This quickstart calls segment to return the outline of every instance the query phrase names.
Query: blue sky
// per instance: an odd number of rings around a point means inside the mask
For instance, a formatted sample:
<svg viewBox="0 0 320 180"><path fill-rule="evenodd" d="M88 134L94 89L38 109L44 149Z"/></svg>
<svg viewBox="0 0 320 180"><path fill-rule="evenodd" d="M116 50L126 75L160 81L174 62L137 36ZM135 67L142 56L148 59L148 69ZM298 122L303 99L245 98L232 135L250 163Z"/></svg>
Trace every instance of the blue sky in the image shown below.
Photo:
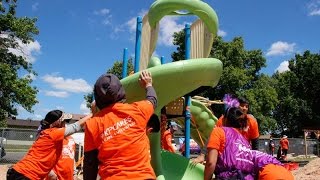
<svg viewBox="0 0 320 180"><path fill-rule="evenodd" d="M122 0L93 0L89 1L61 0L49 1L31 0L25 1L19 0L17 12L18 16L38 17L37 25L41 33L35 37L36 42L21 46L28 61L33 62L33 68L38 74L33 83L40 91L37 96L39 103L33 107L34 113L28 113L19 107L19 118L42 119L49 110L60 109L66 112L79 114L88 113L83 96L92 91L93 84L98 77L113 65L114 61L122 59L123 48L128 48L129 56L134 56L135 32L136 19L138 15L143 16L148 10L153 1L149 0L142 1ZM295 53L301 53L308 49L315 53L319 53L320 27L320 0L274 0L264 1L244 0L240 1L230 0L205 0L216 12L219 19L219 35L223 36L224 40L229 41L237 36L243 36L246 50L261 49L264 53L268 65L262 72L271 74L278 70L282 72L287 70L287 60L293 57ZM177 17L167 16L160 21L160 29L155 56L165 56L166 62L170 62L170 55L176 48L172 43L172 33L180 30L188 23L192 23L197 17Z"/></svg>

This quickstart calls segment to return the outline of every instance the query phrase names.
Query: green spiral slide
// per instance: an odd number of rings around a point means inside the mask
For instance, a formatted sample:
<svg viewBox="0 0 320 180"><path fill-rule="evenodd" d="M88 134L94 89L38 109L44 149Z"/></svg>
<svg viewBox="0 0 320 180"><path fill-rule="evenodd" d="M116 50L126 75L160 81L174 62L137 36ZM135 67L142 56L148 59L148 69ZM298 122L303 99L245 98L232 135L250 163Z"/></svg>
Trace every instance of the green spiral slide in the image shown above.
<svg viewBox="0 0 320 180"><path fill-rule="evenodd" d="M200 59L193 59L175 62L148 68L152 75L153 79L153 85L156 91L158 98L158 106L155 112L159 113L160 109L172 101L202 86L216 86L222 74L222 64L220 60L213 58L204 58ZM189 160L179 155L161 151L160 144L160 133L154 133L149 136L150 140L152 164L158 179L167 179L171 180L180 179L203 179L203 165L194 165L188 162ZM199 129L205 138L210 132L214 124L215 118L205 106L194 101L192 101L191 112L196 121L199 126ZM128 102L132 102L144 99L145 97L145 90L140 87L138 83L139 73L137 73L120 80L126 91L126 97ZM193 130L192 137L196 139L197 135Z"/></svg>
<svg viewBox="0 0 320 180"><path fill-rule="evenodd" d="M153 85L156 91L158 98L158 106L155 113L159 114L161 108L165 106L170 102L202 86L216 86L222 73L222 63L217 59L204 57L199 59L184 60L163 65L159 65L159 60L149 62L148 70L152 73L153 81ZM150 140L151 162L157 176L158 180L166 179L169 180L178 180L182 179L189 180L203 179L203 174L204 166L199 164L194 165L189 162L189 160L179 155L163 151L161 151L160 144L160 133L153 133L149 136ZM197 15L205 24L210 33L212 33L213 37L217 34L218 28L218 19L214 10L207 4L199 0L157 0L152 4L148 13L148 20L151 28L155 28L161 19L167 15ZM191 126L191 135L200 145L200 135L206 141L216 120L213 114L202 104L193 100L190 108L194 123ZM141 88L137 82L139 77L137 73L121 80L126 92L127 101L130 102L141 100L145 98L145 90ZM177 122L183 125L183 119ZM184 12L179 12L179 10L184 10ZM154 47L156 42L152 42Z"/></svg>

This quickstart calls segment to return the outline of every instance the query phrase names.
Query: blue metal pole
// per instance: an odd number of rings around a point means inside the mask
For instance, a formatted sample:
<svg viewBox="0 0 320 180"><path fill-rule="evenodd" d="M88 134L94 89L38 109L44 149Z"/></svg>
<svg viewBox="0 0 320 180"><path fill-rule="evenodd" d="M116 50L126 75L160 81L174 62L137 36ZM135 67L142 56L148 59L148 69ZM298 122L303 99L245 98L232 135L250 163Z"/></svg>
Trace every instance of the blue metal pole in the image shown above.
<svg viewBox="0 0 320 180"><path fill-rule="evenodd" d="M191 115L190 108L191 102L191 98L190 96L186 96L186 100L185 119L185 156L186 158L190 158L190 127ZM185 59L190 59L191 53L190 51L191 47L191 38L190 24L186 24L185 27Z"/></svg>
<svg viewBox="0 0 320 180"><path fill-rule="evenodd" d="M127 69L128 65L128 49L126 48L124 48L123 53L123 62L122 66L123 64L122 69L122 78L125 78L127 75L127 71L128 67Z"/></svg>
<svg viewBox="0 0 320 180"><path fill-rule="evenodd" d="M139 16L137 18L136 34L135 51L135 58L134 71L135 73L139 71L140 57L141 42L142 26L142 18L143 17Z"/></svg>
<svg viewBox="0 0 320 180"><path fill-rule="evenodd" d="M164 59L165 61L164 56L161 56L161 60L160 58L161 62L161 64L164 64Z"/></svg>

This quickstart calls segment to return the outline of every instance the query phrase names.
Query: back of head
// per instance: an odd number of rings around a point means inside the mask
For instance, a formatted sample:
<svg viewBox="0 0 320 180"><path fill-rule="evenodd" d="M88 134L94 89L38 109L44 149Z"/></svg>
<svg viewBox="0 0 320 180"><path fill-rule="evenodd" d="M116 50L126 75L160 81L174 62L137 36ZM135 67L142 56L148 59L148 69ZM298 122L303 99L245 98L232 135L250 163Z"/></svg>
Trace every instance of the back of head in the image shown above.
<svg viewBox="0 0 320 180"><path fill-rule="evenodd" d="M41 130L48 129L52 123L58 120L63 114L63 112L59 110L53 110L49 112L48 112L45 117L45 119L40 122L41 126Z"/></svg>
<svg viewBox="0 0 320 180"><path fill-rule="evenodd" d="M229 127L238 128L243 128L247 126L247 119L244 118L243 113L240 108L236 107L231 107L226 110L224 115L225 119L226 117L225 126Z"/></svg>
<svg viewBox="0 0 320 180"><path fill-rule="evenodd" d="M148 129L149 128L152 128L152 131L150 132L159 132L160 130L160 121L157 115L153 114L150 118L147 124Z"/></svg>
<svg viewBox="0 0 320 180"><path fill-rule="evenodd" d="M124 101L125 99L125 91L118 77L112 74L102 74L97 80L94 86L94 96L96 104L96 106L100 109L102 109L108 106L117 102Z"/></svg>

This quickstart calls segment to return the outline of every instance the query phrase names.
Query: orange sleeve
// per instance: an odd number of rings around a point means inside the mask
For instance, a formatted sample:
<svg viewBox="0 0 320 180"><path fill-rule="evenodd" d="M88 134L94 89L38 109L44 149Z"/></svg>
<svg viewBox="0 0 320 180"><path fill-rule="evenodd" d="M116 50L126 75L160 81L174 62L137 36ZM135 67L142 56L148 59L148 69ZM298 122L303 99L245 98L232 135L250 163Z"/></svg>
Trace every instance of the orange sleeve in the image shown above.
<svg viewBox="0 0 320 180"><path fill-rule="evenodd" d="M54 130L50 132L49 136L54 140L52 141L62 141L64 138L65 128L55 128Z"/></svg>
<svg viewBox="0 0 320 180"><path fill-rule="evenodd" d="M84 143L84 151L87 152L98 148L95 147L94 139L90 131L89 130L90 125L87 124L88 122L85 124L85 128Z"/></svg>
<svg viewBox="0 0 320 180"><path fill-rule="evenodd" d="M223 122L224 116L223 115L221 116L220 117L216 123L216 127L222 127L223 126Z"/></svg>
<svg viewBox="0 0 320 180"><path fill-rule="evenodd" d="M249 115L247 116L249 120L250 125L249 123L249 127L248 134L250 140L255 139L259 137L259 129L257 121L252 115Z"/></svg>
<svg viewBox="0 0 320 180"><path fill-rule="evenodd" d="M154 109L152 104L151 102L147 100L142 100L144 101L139 101L132 104L135 105L140 109L144 116L146 120L146 123L150 118L153 113L154 113Z"/></svg>
<svg viewBox="0 0 320 180"><path fill-rule="evenodd" d="M219 151L221 153L223 152L225 145L226 139L224 130L220 127L216 127L216 129L215 127L211 133L207 147L209 150L209 148L211 149L215 149Z"/></svg>
<svg viewBox="0 0 320 180"><path fill-rule="evenodd" d="M168 146L169 149L167 150L171 152L175 152L175 151L172 144L172 136L168 134L166 137L166 142Z"/></svg>

